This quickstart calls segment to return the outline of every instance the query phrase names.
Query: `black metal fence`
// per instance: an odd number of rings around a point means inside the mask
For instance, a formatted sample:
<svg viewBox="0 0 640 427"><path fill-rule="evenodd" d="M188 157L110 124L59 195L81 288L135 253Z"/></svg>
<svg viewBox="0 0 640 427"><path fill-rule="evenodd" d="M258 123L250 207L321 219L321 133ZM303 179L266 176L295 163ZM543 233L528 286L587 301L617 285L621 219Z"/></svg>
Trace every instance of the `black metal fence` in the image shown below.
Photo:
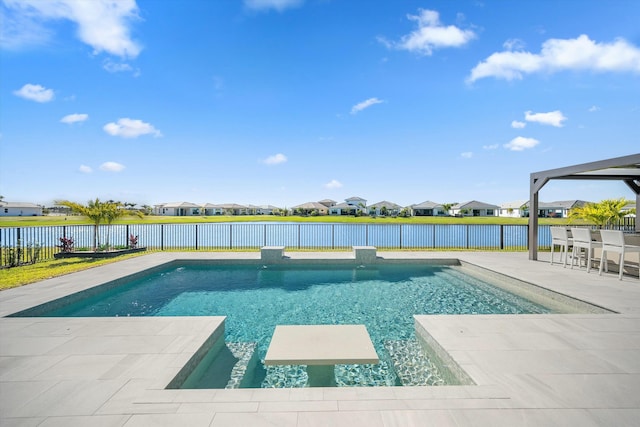
<svg viewBox="0 0 640 427"><path fill-rule="evenodd" d="M263 246L284 246L288 250L347 250L354 246L374 246L382 250L490 250L523 251L528 249L528 225L417 224L350 224L328 223L205 223L201 224L141 224L100 226L97 230L91 225L17 227L0 228L0 267L14 266L50 259L60 250L61 238L72 239L75 250L105 247L129 247L131 235L137 239L137 247L146 247L148 251L234 251L257 250ZM539 226L538 248L549 248L551 240L549 226ZM632 231L635 223L631 223L620 224L621 229Z"/></svg>

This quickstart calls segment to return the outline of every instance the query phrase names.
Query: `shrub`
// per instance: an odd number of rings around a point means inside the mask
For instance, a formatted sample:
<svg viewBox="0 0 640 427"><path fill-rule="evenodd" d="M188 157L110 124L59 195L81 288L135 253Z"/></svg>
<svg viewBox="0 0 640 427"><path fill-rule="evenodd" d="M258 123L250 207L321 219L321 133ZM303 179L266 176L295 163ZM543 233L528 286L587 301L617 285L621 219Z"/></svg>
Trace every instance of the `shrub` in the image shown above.
<svg viewBox="0 0 640 427"><path fill-rule="evenodd" d="M57 247L61 249L61 252L72 252L74 249L74 241L72 237L68 238L64 237L60 237L59 239L60 243Z"/></svg>

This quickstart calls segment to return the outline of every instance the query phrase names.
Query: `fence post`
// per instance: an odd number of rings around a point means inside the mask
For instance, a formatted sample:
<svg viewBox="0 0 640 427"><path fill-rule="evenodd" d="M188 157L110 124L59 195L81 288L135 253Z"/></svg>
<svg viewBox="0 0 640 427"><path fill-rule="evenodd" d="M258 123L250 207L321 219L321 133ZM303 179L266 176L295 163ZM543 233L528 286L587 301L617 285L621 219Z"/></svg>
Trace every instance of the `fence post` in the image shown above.
<svg viewBox="0 0 640 427"><path fill-rule="evenodd" d="M21 264L22 252L21 232L21 228L18 227L16 230L16 263L15 265L17 266Z"/></svg>
<svg viewBox="0 0 640 427"><path fill-rule="evenodd" d="M198 224L195 224L195 250L197 251L199 249L198 240Z"/></svg>
<svg viewBox="0 0 640 427"><path fill-rule="evenodd" d="M432 247L434 250L436 247L436 225L434 224L432 224L432 238L433 242Z"/></svg>
<svg viewBox="0 0 640 427"><path fill-rule="evenodd" d="M368 237L369 235L368 230L369 232L368 225L369 224L365 224L365 246L367 246L369 245L369 241Z"/></svg>
<svg viewBox="0 0 640 427"><path fill-rule="evenodd" d="M504 225L502 224L500 224L500 250L504 250Z"/></svg>
<svg viewBox="0 0 640 427"><path fill-rule="evenodd" d="M164 251L164 224L161 224L160 227L161 236L160 237L160 243L161 251Z"/></svg>
<svg viewBox="0 0 640 427"><path fill-rule="evenodd" d="M233 237L233 231L232 224L229 224L229 249L231 250L233 249L233 245L232 241Z"/></svg>
<svg viewBox="0 0 640 427"><path fill-rule="evenodd" d="M267 237L267 224L264 224L263 227L263 246L268 246L266 245Z"/></svg>
<svg viewBox="0 0 640 427"><path fill-rule="evenodd" d="M400 249L404 248L403 247L403 224L400 224L399 227L399 237Z"/></svg>
<svg viewBox="0 0 640 427"><path fill-rule="evenodd" d="M125 246L128 247L129 247L129 235L130 237L129 228L129 224L127 224L125 228Z"/></svg>
<svg viewBox="0 0 640 427"><path fill-rule="evenodd" d="M297 246L298 250L300 250L301 240L301 226L302 225L298 224L298 229L297 227L298 232L297 241Z"/></svg>
<svg viewBox="0 0 640 427"><path fill-rule="evenodd" d="M470 236L469 235L470 225L468 224L466 224L466 249L469 249Z"/></svg>
<svg viewBox="0 0 640 427"><path fill-rule="evenodd" d="M331 229L331 246L332 250L335 249L335 224L332 224Z"/></svg>

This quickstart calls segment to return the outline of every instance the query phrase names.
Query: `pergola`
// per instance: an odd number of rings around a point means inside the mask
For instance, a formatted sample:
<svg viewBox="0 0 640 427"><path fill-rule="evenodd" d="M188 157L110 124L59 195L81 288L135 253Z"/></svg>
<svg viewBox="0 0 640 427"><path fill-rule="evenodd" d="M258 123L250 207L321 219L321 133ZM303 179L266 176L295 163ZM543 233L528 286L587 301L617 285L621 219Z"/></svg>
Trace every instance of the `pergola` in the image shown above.
<svg viewBox="0 0 640 427"><path fill-rule="evenodd" d="M537 260L538 252L537 242L538 238L538 220L539 206L538 193L546 183L553 179L574 180L613 180L624 181L636 195L636 208L640 207L640 153L626 156L549 170L531 173L530 178L529 229L529 260ZM636 220L635 226L636 232L640 233L640 223Z"/></svg>

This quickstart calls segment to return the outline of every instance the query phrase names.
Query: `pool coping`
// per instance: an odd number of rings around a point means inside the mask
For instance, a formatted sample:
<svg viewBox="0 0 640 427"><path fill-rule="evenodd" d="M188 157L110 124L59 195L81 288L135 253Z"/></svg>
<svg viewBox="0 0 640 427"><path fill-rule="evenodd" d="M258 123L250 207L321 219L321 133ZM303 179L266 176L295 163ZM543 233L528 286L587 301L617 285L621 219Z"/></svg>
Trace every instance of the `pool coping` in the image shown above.
<svg viewBox="0 0 640 427"><path fill-rule="evenodd" d="M640 281L629 276L618 282L616 274L601 275L527 259L526 253L466 252L377 252L385 260L427 260L455 258L616 311L612 314L443 316L416 316L416 320L478 384L473 386L319 389L164 390L170 379L221 324L220 318L96 318L90 319L0 318L0 423L84 423L95 417L106 425L137 425L147 423L201 425L321 425L380 426L421 424L426 418L440 424L468 425L477 424L510 425L535 420L540 424L563 422L588 425L636 423L640 408L640 295ZM0 292L0 315L6 315L52 299L177 260L189 259L238 261L259 260L260 253L156 253L6 291ZM291 252L286 255L293 260L341 260L352 256L349 252L322 253Z"/></svg>

